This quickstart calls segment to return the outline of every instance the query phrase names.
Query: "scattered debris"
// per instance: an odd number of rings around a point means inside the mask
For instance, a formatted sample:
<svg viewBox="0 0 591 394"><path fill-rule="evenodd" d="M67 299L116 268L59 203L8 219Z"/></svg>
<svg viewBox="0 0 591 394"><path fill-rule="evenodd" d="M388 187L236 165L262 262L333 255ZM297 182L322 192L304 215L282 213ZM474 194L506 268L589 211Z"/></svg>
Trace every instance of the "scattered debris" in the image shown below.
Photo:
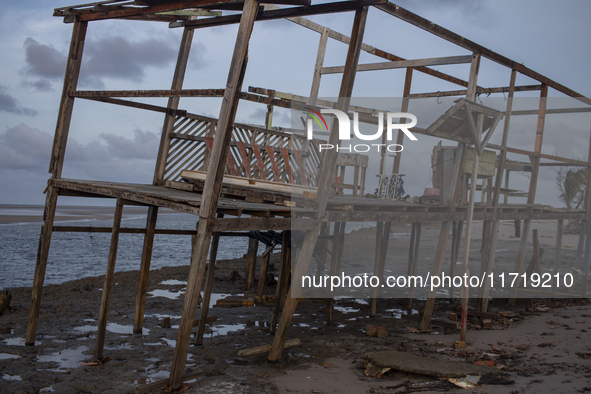
<svg viewBox="0 0 591 394"><path fill-rule="evenodd" d="M466 346L466 342L461 340L457 340L459 341L455 341L454 346L454 348L459 349L457 348L462 348Z"/></svg>
<svg viewBox="0 0 591 394"><path fill-rule="evenodd" d="M478 387L477 386L481 376L478 375L471 375L461 378L448 378L447 380L455 385L465 389Z"/></svg>
<svg viewBox="0 0 591 394"><path fill-rule="evenodd" d="M380 378L381 376L393 368L389 367L379 367L375 365L370 362L368 362L366 366L366 369L364 373L365 376L374 377Z"/></svg>
<svg viewBox="0 0 591 394"><path fill-rule="evenodd" d="M158 325L163 328L171 328L171 318L169 317L165 317Z"/></svg>
<svg viewBox="0 0 591 394"><path fill-rule="evenodd" d="M222 299L217 299L215 306L220 307L227 307L227 308L247 306L254 306L254 299L244 296L229 296Z"/></svg>
<svg viewBox="0 0 591 394"><path fill-rule="evenodd" d="M269 352L271 349L272 344L267 344L269 345L264 345L252 348L242 349L238 352L238 356L241 357L249 356ZM298 346L303 342L298 338L290 339L286 341L284 345L284 349L289 347Z"/></svg>

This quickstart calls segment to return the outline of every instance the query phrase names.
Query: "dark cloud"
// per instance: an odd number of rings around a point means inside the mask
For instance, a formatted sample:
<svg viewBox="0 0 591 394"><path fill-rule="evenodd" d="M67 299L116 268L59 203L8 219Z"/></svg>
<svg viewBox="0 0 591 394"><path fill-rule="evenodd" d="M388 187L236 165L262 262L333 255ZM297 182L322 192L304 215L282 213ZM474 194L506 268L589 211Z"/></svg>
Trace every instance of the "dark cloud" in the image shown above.
<svg viewBox="0 0 591 394"><path fill-rule="evenodd" d="M71 137L69 138L66 154L64 176L85 179L119 181L150 182L153 174L154 163L158 147L158 137L154 132L138 130L134 130L134 138L130 139L110 134L101 134L98 139L84 144ZM49 133L30 127L23 123L0 134L0 173L10 173L19 172L26 176L41 176L46 174L49 165L50 153L52 148L53 138Z"/></svg>
<svg viewBox="0 0 591 394"><path fill-rule="evenodd" d="M104 88L103 79L107 78L140 82L144 81L147 68L161 68L167 66L177 60L178 43L171 39L159 38L148 38L138 41L134 41L122 36L113 36L91 40L87 40L84 51L83 63L80 76L80 84L84 86L91 86L95 88ZM52 83L62 81L66 65L67 53L29 37L24 42L26 66L20 71L24 78L23 84L35 90L44 91L53 89ZM204 63L202 54L205 50L203 45L197 42L192 47L191 68L200 68Z"/></svg>
<svg viewBox="0 0 591 394"><path fill-rule="evenodd" d="M149 38L142 41L130 41L122 36L112 36L89 42L85 54L85 59L81 73L82 80L104 77L129 80L136 82L144 81L146 67L163 67L168 65L176 59L177 45L169 40L158 38Z"/></svg>
<svg viewBox="0 0 591 394"><path fill-rule="evenodd" d="M31 37L27 37L24 43L26 66L20 71L24 77L23 84L38 91L45 91L52 90L52 86L51 81L63 78L66 65L66 54L57 50L52 46L41 43Z"/></svg>
<svg viewBox="0 0 591 394"><path fill-rule="evenodd" d="M35 110L20 106L17 100L6 92L6 88L0 85L0 111L12 113L20 115L35 116L39 113Z"/></svg>
<svg viewBox="0 0 591 394"><path fill-rule="evenodd" d="M413 12L420 14L431 11L437 12L450 11L454 13L457 17L460 17L472 23L486 28L494 25L498 21L499 15L484 1L450 0L399 0L395 3Z"/></svg>

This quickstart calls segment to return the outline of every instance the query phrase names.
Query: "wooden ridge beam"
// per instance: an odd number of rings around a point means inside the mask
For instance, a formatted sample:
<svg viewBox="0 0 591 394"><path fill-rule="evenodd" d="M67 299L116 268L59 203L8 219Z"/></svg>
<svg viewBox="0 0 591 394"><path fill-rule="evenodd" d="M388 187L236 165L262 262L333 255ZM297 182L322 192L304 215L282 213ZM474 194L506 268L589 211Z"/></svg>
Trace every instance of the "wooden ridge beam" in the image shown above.
<svg viewBox="0 0 591 394"><path fill-rule="evenodd" d="M376 7L381 10L406 22L468 50L475 53L478 53L490 60L515 70L556 90L585 103L591 106L591 99L583 96L583 95L536 72L520 63L514 61L491 50L461 36L401 7L388 1L388 4L377 4Z"/></svg>
<svg viewBox="0 0 591 394"><path fill-rule="evenodd" d="M423 66L429 66L470 63L473 55L464 55L462 56L457 56L421 59L409 60L402 60L386 62L362 64L358 65L356 70L357 72L405 68ZM329 74L342 73L344 70L344 66L337 66L333 67L325 67L321 69L321 74Z"/></svg>
<svg viewBox="0 0 591 394"><path fill-rule="evenodd" d="M259 12L256 17L256 21L272 20L292 17L296 17L334 13L352 11L361 7L382 4L386 4L388 0L355 0L351 1L347 1L319 4L312 5L305 7L280 8ZM183 27L200 28L240 23L240 14L238 15L232 15L179 22L174 22L169 25L170 28Z"/></svg>
<svg viewBox="0 0 591 394"><path fill-rule="evenodd" d="M465 90L456 90L454 91L446 91L423 93L409 94L408 98L412 99L427 98L441 97L456 96L462 96L466 95L467 91ZM478 94L509 93L509 87L496 87L494 88L478 88ZM541 85L526 85L522 86L516 86L514 91L536 91L541 90Z"/></svg>
<svg viewBox="0 0 591 394"><path fill-rule="evenodd" d="M68 94L69 97L85 98L99 98L103 97L107 98L118 97L223 97L225 89L177 89L175 90L116 90L94 91L70 91Z"/></svg>

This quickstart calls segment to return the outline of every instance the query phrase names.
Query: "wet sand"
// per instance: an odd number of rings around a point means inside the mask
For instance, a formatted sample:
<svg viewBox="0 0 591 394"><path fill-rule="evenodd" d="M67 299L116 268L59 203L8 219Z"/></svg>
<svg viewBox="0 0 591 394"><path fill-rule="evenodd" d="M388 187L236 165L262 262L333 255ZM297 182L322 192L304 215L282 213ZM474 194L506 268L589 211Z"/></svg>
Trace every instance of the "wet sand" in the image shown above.
<svg viewBox="0 0 591 394"><path fill-rule="evenodd" d="M366 299L337 299L332 323L326 324L326 305L324 300L309 299L300 301L289 336L302 339L302 345L285 350L281 363L268 364L265 355L238 358L237 350L271 343L273 339L268 326L272 310L267 306L210 309L210 315L218 315L218 320L208 326L203 346L190 346L186 372L204 370L204 376L193 382L186 393L371 393L409 392L406 387L392 388L408 380L412 382L433 382L436 378L391 371L378 378L364 376L363 353L379 350L400 350L422 356L464 363L491 359L515 383L507 386L487 384L469 391L481 393L558 393L584 391L591 387L591 358L582 358L575 353L591 353L591 309L586 300L539 300L534 303L520 304L512 312L506 304L491 302L489 310L511 312L506 325L494 323L491 330L483 330L477 319L470 322L466 348L454 350L453 345L460 333L444 334L442 327L431 333L409 333L409 327L417 327L417 322L398 318L406 312L407 300L378 299L378 317L369 319L369 305ZM0 391L8 393L132 393L137 385L167 378L170 370L188 270L187 265L153 270L150 274L143 336L132 334L138 271L116 273L110 308L104 355L112 359L99 366L81 366L83 362L92 360L96 335L96 328L103 282L103 277L87 278L45 287L44 291L36 347L24 347L31 288L12 288L12 309L0 317ZM243 294L243 279L232 281L217 280L214 285L215 298ZM235 270L244 276L245 259L219 261L216 267L216 278L225 279ZM544 264L552 260L553 225L540 223L540 240L548 249ZM499 264L513 265L518 240L511 238L513 227L506 225L503 248L508 248L514 259L500 257ZM423 256L433 256L438 226L424 225L425 237ZM449 312L458 311L459 302L441 298L434 319L446 319ZM371 229L348 235L347 244L355 247L374 237ZM365 324L383 325L389 335L384 338L366 336ZM277 275L279 253L272 256L271 272ZM171 318L172 328L164 328L158 325L166 316ZM414 313L422 308L424 301L417 299L413 305ZM565 251L576 248L576 241L571 248L566 236L562 246ZM275 286L266 286L265 294L274 294ZM460 388L448 388L449 392L468 392ZM407 232L402 225L394 230L400 234ZM565 254L564 267L573 264ZM501 352L492 352L495 345Z"/></svg>

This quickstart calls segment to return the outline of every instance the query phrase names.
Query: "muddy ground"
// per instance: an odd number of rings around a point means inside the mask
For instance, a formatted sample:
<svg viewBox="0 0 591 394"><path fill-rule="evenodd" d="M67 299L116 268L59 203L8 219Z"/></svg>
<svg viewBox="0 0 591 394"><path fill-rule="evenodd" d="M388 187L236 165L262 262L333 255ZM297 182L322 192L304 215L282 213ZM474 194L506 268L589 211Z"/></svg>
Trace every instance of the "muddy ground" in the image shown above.
<svg viewBox="0 0 591 394"><path fill-rule="evenodd" d="M460 333L445 334L443 328L435 327L431 333L410 333L408 327L418 327L417 321L398 318L406 312L407 300L379 299L377 318L369 318L369 305L366 299L337 299L332 324L326 324L326 303L322 300L305 300L299 304L290 333L290 338L300 338L303 345L287 349L280 363L268 364L265 355L237 357L238 350L271 343L273 339L268 326L273 309L263 305L234 308L211 307L210 314L218 317L217 321L208 326L203 346L190 346L186 372L204 370L204 375L191 383L187 393L392 393L404 392L557 393L591 391L591 345L591 308L586 299L538 300L518 304L513 310L503 303L492 302L488 310L508 312L506 325L493 320L492 330L484 330L479 319L471 318L465 348L453 349ZM150 275L143 336L132 334L138 271L120 272L115 275L104 354L112 360L97 366L80 365L92 359L96 336L96 328L103 282L103 277L88 278L45 287L35 347L24 347L30 297L30 288L12 288L11 309L0 317L0 393L132 393L138 385L168 378L189 266L155 269ZM381 350L400 350L422 356L462 363L486 360L492 361L504 374L504 384L485 384L467 391L435 378L390 370L379 378L365 376L364 353ZM217 280L214 286L215 299L230 295L243 295L243 279L231 281ZM215 276L223 280L235 270L244 277L244 258L218 262ZM446 320L449 312L457 311L460 302L440 299L433 318ZM366 324L385 326L388 335L384 338L366 336ZM499 243L499 249L515 249L518 241L506 239ZM437 227L425 230L425 239L436 239ZM272 257L272 272L277 275L279 253ZM172 329L158 326L165 317L171 317ZM434 242L425 242L425 256L432 252ZM423 301L417 300L413 306L415 313L422 308ZM274 294L274 286L267 286L264 293ZM404 235L407 230L400 227L397 232ZM372 231L364 231L370 240Z"/></svg>

